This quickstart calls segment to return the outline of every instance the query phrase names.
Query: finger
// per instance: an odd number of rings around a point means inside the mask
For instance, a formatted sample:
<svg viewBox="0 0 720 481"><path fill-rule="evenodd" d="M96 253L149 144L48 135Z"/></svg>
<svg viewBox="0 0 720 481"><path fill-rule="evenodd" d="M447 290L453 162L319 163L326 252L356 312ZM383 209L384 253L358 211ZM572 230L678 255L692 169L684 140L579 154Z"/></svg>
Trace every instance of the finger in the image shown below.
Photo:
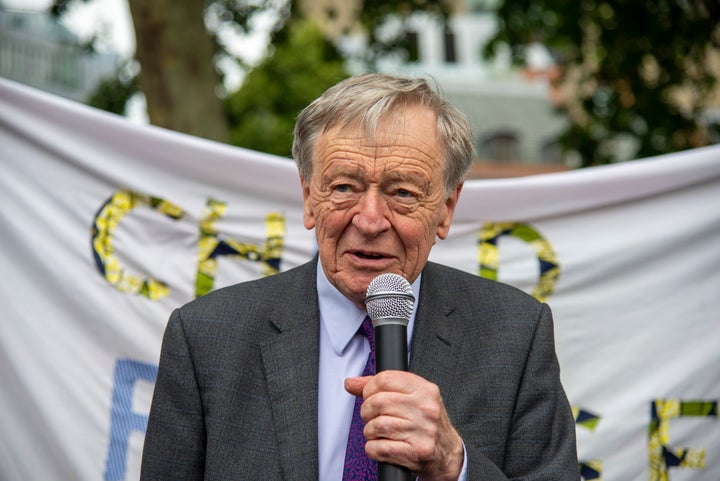
<svg viewBox="0 0 720 481"><path fill-rule="evenodd" d="M402 417L391 415L382 415L373 418L366 422L364 429L364 434L367 440L383 440L401 441L410 443L412 439L417 433L417 429L413 420L407 417Z"/></svg>
<svg viewBox="0 0 720 481"><path fill-rule="evenodd" d="M437 420L442 409L442 399L437 386L416 375L410 373L397 371L385 371L378 374L368 381L363 391L365 401L362 406L361 415L366 421L382 415L386 415L409 419L416 418L429 418Z"/></svg>
<svg viewBox="0 0 720 481"><path fill-rule="evenodd" d="M364 433L367 439L366 451L370 457L379 461L404 466L414 472L421 472L427 474L428 479L433 478L434 474L452 472L459 473L459 469L462 465L463 455L462 442L456 432L450 426L450 431L441 430L427 425L420 429L408 422L387 416L382 416L374 419L366 425Z"/></svg>
<svg viewBox="0 0 720 481"><path fill-rule="evenodd" d="M419 416L416 413L417 407L415 395L391 391L377 391L369 393L372 388L370 382L363 391L365 396L360 412L362 418L367 422L373 419L383 416L387 416L411 420L413 416Z"/></svg>
<svg viewBox="0 0 720 481"><path fill-rule="evenodd" d="M451 424L438 387L420 378L397 374L387 371L387 376L376 375L366 386L364 391L366 396L361 409L361 414L366 423L364 434L367 440L366 449L369 456L380 461L405 466L413 471L427 473L431 479L433 474L455 472L455 467L462 466L463 452L461 439Z"/></svg>
<svg viewBox="0 0 720 481"><path fill-rule="evenodd" d="M363 396L363 391L368 383L372 378L374 376L365 376L363 377L352 377L346 378L344 382L344 386L347 392L353 395L358 397Z"/></svg>
<svg viewBox="0 0 720 481"><path fill-rule="evenodd" d="M413 447L407 442L381 438L367 441L365 449L369 457L377 461L407 467L410 471L417 472L421 469L422 465L416 458Z"/></svg>
<svg viewBox="0 0 720 481"><path fill-rule="evenodd" d="M403 371L396 371L388 370L376 374L365 389L365 398L379 392L394 392L410 394L418 390L418 387L427 382L422 378L412 373Z"/></svg>

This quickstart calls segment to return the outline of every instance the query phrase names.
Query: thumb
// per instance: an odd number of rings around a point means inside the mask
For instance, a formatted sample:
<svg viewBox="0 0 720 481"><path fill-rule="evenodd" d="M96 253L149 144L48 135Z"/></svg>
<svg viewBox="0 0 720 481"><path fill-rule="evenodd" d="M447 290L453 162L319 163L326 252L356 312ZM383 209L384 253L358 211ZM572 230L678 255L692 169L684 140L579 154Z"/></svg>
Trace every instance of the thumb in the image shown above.
<svg viewBox="0 0 720 481"><path fill-rule="evenodd" d="M346 391L355 396L361 397L363 394L363 390L372 377L373 376L365 376L363 377L349 377L345 379L344 384Z"/></svg>

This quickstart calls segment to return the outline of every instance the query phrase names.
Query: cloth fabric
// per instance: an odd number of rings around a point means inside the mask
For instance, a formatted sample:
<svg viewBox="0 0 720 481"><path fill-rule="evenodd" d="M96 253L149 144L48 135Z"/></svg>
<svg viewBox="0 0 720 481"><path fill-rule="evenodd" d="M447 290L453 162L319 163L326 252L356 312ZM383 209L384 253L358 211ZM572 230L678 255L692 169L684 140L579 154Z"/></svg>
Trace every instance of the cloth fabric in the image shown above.
<svg viewBox="0 0 720 481"><path fill-rule="evenodd" d="M355 401L353 413L346 451L343 477L343 481L375 481L377 477L377 462L369 458L365 451L366 440L363 431L365 423L361 416L360 411L363 400L362 396L358 396ZM374 328L371 320L367 315L358 331L369 341L370 351L362 376L375 375L375 353Z"/></svg>
<svg viewBox="0 0 720 481"><path fill-rule="evenodd" d="M141 480L228 481L238 479L288 480L295 479L318 479L318 404L319 313L315 261L266 278L215 290L174 311L166 327L143 453ZM518 289L430 262L424 270L415 322L409 370L438 385L450 418L464 441L467 452L467 475L469 480L578 481L574 420L562 386L554 346L552 317L549 308Z"/></svg>

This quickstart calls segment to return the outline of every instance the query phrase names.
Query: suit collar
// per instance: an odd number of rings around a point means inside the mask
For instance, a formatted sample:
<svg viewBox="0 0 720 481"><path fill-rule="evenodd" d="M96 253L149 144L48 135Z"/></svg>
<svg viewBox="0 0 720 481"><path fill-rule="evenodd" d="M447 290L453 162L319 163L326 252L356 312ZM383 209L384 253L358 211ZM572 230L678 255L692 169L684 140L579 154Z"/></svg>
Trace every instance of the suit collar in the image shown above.
<svg viewBox="0 0 720 481"><path fill-rule="evenodd" d="M285 479L318 479L317 396L319 345L318 341L319 317L315 279L315 262L311 262L287 274L285 288L288 294L287 303L272 308L275 313L272 321L278 331L277 335L260 346L275 430L280 454L279 459Z"/></svg>
<svg viewBox="0 0 720 481"><path fill-rule="evenodd" d="M435 264L428 262L423 272L423 280L413 336L413 349L409 367L411 371L437 384L443 392L449 392L453 381L453 375L457 370L458 355L463 333L458 329L454 328L452 320L456 310L456 296L449 292L449 280L444 271Z"/></svg>

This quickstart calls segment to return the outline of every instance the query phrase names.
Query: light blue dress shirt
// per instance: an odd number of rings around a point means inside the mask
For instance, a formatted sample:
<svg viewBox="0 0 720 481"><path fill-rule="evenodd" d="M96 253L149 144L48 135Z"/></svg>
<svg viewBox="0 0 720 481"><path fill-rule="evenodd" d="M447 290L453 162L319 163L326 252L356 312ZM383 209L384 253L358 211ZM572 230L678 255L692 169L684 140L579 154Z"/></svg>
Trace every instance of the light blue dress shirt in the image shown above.
<svg viewBox="0 0 720 481"><path fill-rule="evenodd" d="M318 261L317 284L320 316L318 412L319 472L321 481L341 481L343 472L345 451L355 398L344 390L344 380L348 377L360 376L364 369L370 350L369 344L364 336L358 332L366 314L329 283ZM415 318L415 307L408 325L408 355L410 355L412 335ZM411 286L417 302L421 281L420 275ZM465 467L463 467L463 474L460 479L464 479Z"/></svg>

